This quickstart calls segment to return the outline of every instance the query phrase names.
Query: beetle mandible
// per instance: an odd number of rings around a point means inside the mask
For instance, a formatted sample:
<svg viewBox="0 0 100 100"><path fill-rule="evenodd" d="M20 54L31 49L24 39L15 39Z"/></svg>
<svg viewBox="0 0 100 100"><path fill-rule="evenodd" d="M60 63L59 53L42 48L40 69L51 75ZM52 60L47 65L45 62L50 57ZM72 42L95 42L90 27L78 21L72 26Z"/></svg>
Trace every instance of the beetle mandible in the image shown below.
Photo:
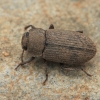
<svg viewBox="0 0 100 100"><path fill-rule="evenodd" d="M36 58L37 57L41 57L47 61L57 62L63 64L67 64L69 67L62 67L65 68L70 68L71 65L72 66L79 66L83 64L91 59L95 56L96 52L96 47L90 38L84 35L83 32L84 31L78 31L62 30L54 29L54 26L51 24L48 30L45 30L41 28L37 28L32 25L29 25L25 27L25 31L26 30L30 27L31 27L31 29L23 34L21 44L22 44L22 48L23 50L21 58L22 62L14 69L16 69L20 66L30 62ZM32 55L31 59L28 59L30 60L24 62L23 60L23 56L24 50L25 50ZM45 84L48 78L47 67L46 69L46 78L43 84ZM84 69L80 67L80 69L86 73L87 75L91 76L91 75L87 73Z"/></svg>

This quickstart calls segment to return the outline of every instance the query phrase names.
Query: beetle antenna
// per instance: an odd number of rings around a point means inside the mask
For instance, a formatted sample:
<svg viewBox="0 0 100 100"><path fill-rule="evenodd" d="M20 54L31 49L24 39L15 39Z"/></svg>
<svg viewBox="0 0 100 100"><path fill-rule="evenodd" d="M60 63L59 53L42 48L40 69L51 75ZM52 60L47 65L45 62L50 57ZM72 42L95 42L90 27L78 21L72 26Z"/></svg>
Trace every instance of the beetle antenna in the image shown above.
<svg viewBox="0 0 100 100"><path fill-rule="evenodd" d="M24 30L27 30L30 26L33 30L34 29L36 28L32 25L29 25L25 27Z"/></svg>
<svg viewBox="0 0 100 100"><path fill-rule="evenodd" d="M80 69L89 76L91 77L92 75L88 73L82 68Z"/></svg>
<svg viewBox="0 0 100 100"><path fill-rule="evenodd" d="M31 62L31 61L35 59L35 57L32 57L27 61L19 63L17 67L15 69L16 71L18 67Z"/></svg>
<svg viewBox="0 0 100 100"><path fill-rule="evenodd" d="M21 60L23 63L23 61L24 49L23 50L21 56Z"/></svg>

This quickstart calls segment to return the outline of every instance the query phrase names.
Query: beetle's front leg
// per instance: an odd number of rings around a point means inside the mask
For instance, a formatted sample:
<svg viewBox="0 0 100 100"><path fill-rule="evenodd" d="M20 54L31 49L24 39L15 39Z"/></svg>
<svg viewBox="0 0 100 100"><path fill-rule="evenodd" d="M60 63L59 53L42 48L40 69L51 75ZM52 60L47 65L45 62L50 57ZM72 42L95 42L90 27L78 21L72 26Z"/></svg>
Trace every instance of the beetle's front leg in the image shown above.
<svg viewBox="0 0 100 100"><path fill-rule="evenodd" d="M21 62L15 69L16 71L18 67L28 63L35 59L35 57L33 57L28 60L29 61Z"/></svg>

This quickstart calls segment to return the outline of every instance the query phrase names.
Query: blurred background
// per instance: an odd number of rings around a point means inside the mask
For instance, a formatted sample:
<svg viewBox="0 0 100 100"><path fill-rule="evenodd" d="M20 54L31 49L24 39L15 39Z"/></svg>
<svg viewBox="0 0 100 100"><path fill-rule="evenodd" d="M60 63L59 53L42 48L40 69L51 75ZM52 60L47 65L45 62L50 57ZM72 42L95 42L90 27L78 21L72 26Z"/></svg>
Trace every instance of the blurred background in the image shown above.
<svg viewBox="0 0 100 100"><path fill-rule="evenodd" d="M0 0L0 100L100 100L100 45L100 0ZM61 72L60 66L59 64L51 63L48 67L49 73L49 78L46 85L44 86L43 87L42 83L45 79L45 66L47 66L40 58L40 60L36 60L30 63L25 65L25 68L20 67L17 72L13 69L20 63L20 56L22 51L21 44L21 39L22 35L24 32L24 26L31 24L39 28L48 29L50 24L54 24L56 30L57 29L71 30L76 31L83 30L84 34L88 36L93 40L97 47L97 51L98 51L96 55L92 60L85 64L85 65L84 69L88 72L94 76L90 77L89 77L81 71L72 71L67 74L67 76L62 70ZM26 53L25 58L28 59L28 55Z"/></svg>

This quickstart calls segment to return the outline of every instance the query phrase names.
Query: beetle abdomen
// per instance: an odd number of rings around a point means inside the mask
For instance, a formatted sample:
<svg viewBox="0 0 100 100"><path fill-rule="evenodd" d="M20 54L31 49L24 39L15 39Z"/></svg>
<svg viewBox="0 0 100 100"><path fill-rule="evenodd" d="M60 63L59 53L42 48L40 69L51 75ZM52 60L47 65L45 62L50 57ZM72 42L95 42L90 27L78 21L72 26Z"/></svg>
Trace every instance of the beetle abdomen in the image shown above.
<svg viewBox="0 0 100 100"><path fill-rule="evenodd" d="M61 63L65 63L71 65L76 65L84 63L91 59L95 54L96 53L96 49L94 44L89 38L78 32L69 31L65 30L56 30L52 29L54 30L48 30L46 33L46 44L45 49L43 53L43 58L47 60Z"/></svg>

